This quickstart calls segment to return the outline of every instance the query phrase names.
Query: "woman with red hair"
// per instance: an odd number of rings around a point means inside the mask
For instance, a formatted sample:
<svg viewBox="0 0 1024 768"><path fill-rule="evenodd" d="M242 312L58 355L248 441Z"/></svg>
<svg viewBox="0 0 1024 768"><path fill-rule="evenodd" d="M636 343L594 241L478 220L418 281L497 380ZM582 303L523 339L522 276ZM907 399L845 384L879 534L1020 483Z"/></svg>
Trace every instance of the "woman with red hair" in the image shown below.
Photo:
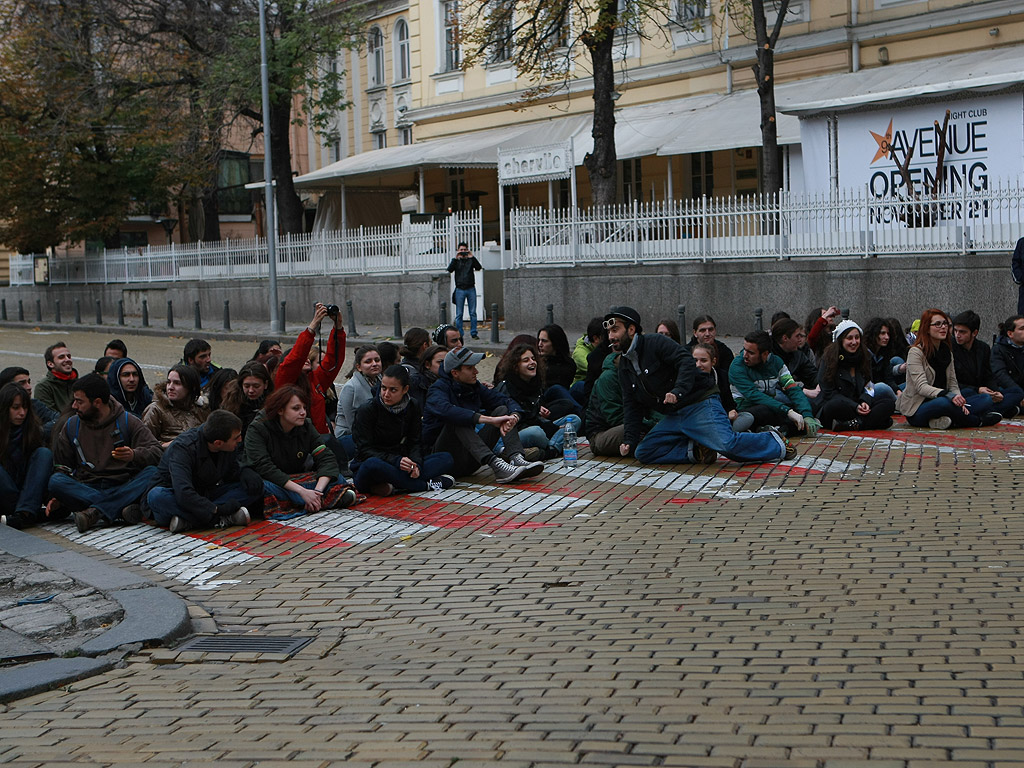
<svg viewBox="0 0 1024 768"><path fill-rule="evenodd" d="M919 333L914 344L909 350L906 365L907 387L899 397L898 408L912 426L945 429L952 427L992 426L1001 420L1001 413L995 412L991 396L980 394L966 398L962 395L956 378L952 350L952 326L949 316L939 309L926 309L921 317Z"/></svg>

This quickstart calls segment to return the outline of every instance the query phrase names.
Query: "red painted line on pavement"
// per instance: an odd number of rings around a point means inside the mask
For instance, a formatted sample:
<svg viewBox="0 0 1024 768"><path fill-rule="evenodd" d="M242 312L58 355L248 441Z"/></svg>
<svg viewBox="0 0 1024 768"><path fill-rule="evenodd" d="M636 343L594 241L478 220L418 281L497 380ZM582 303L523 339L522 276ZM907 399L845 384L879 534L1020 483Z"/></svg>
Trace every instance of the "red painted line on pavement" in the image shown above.
<svg viewBox="0 0 1024 768"><path fill-rule="evenodd" d="M251 542L253 535L263 545L287 543L313 543L315 548L342 547L351 546L351 543L332 537L281 524L273 521L256 521L247 526L228 530L205 533L187 534L194 537L211 543L266 559L276 556L258 552L244 542ZM282 555L293 554L290 550L277 554Z"/></svg>
<svg viewBox="0 0 1024 768"><path fill-rule="evenodd" d="M468 515L450 511L451 503L435 502L422 507L414 497L400 496L374 503L369 501L359 508L364 511L380 516L414 522L441 528L456 528L473 527L489 531L537 528L558 525L554 523L517 522L512 518L486 513Z"/></svg>
<svg viewBox="0 0 1024 768"><path fill-rule="evenodd" d="M852 437L866 437L885 441L923 445L927 446L960 448L970 450L1005 450L1013 444L989 437L980 437L974 436L979 428L971 429L944 431L936 430L902 431L876 430L841 433ZM997 426L985 429L998 430Z"/></svg>

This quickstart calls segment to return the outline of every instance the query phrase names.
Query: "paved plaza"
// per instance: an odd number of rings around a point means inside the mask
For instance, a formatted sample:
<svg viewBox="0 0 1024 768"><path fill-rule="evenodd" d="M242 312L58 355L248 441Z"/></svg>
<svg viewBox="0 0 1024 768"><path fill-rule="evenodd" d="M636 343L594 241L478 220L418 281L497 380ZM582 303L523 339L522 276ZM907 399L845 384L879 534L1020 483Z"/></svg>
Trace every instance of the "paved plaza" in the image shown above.
<svg viewBox="0 0 1024 768"><path fill-rule="evenodd" d="M0 763L23 766L102 765L251 767L255 766L516 766L609 765L848 768L915 768L949 763L966 768L1024 765L1024 659L1020 653L1024 527L1018 508L1024 420L985 429L943 432L907 428L801 440L799 458L782 464L643 467L630 460L593 459L585 449L575 468L555 462L532 484L500 487L480 476L447 491L369 500L355 509L177 536L147 525L79 533L70 525L34 530L35 535L146 576L190 601L200 631L315 638L293 657L143 649L120 669L0 707Z"/></svg>

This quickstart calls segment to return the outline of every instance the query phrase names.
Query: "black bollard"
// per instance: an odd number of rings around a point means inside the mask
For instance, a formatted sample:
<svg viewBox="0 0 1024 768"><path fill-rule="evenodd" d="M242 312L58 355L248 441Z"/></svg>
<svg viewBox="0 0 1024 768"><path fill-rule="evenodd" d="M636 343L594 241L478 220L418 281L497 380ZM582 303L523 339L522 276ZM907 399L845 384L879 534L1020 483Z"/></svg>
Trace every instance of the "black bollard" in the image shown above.
<svg viewBox="0 0 1024 768"><path fill-rule="evenodd" d="M101 300L97 299L95 302L96 320L96 325L102 325L102 319Z"/></svg>
<svg viewBox="0 0 1024 768"><path fill-rule="evenodd" d="M231 331L229 303L229 300L224 300L223 321L223 330L227 331Z"/></svg>
<svg viewBox="0 0 1024 768"><path fill-rule="evenodd" d="M149 321L148 300L143 298L142 303L142 327L149 327Z"/></svg>
<svg viewBox="0 0 1024 768"><path fill-rule="evenodd" d="M61 302L59 299L55 301L55 324L62 324L61 309Z"/></svg>
<svg viewBox="0 0 1024 768"><path fill-rule="evenodd" d="M18 318L19 322L24 322L25 318L24 311L23 300L19 298L18 303Z"/></svg>
<svg viewBox="0 0 1024 768"><path fill-rule="evenodd" d="M850 309L849 308L845 308L841 310L841 315L844 321L849 319L850 311Z"/></svg>
<svg viewBox="0 0 1024 768"><path fill-rule="evenodd" d="M167 300L167 328L174 328L173 307L173 300Z"/></svg>
<svg viewBox="0 0 1024 768"><path fill-rule="evenodd" d="M0 317L4 322L8 319L7 315L7 311L6 298L0 300Z"/></svg>
<svg viewBox="0 0 1024 768"><path fill-rule="evenodd" d="M763 308L757 308L754 312L754 327L756 331L763 331Z"/></svg>
<svg viewBox="0 0 1024 768"><path fill-rule="evenodd" d="M546 307L547 319L547 325L554 325L554 313L553 315L554 305L549 303Z"/></svg>
<svg viewBox="0 0 1024 768"><path fill-rule="evenodd" d="M200 303L197 299L194 303L194 328L198 330L202 330Z"/></svg>
<svg viewBox="0 0 1024 768"><path fill-rule="evenodd" d="M348 335L355 337L359 335L355 323L353 304L351 300L346 300L346 307L348 319Z"/></svg>
<svg viewBox="0 0 1024 768"><path fill-rule="evenodd" d="M81 302L79 298L75 298L75 323L80 326L82 323L81 306Z"/></svg>
<svg viewBox="0 0 1024 768"><path fill-rule="evenodd" d="M499 343L499 317L498 313L499 311L497 303L491 303L491 329L490 342L494 344Z"/></svg>
<svg viewBox="0 0 1024 768"><path fill-rule="evenodd" d="M686 306L681 304L677 306L677 322L682 340L685 340L686 336Z"/></svg>
<svg viewBox="0 0 1024 768"><path fill-rule="evenodd" d="M439 320L438 324L441 325L448 323L447 303L442 300L439 304L439 314L438 318Z"/></svg>
<svg viewBox="0 0 1024 768"><path fill-rule="evenodd" d="M42 315L41 300L36 298L36 318L37 322L42 322Z"/></svg>
<svg viewBox="0 0 1024 768"><path fill-rule="evenodd" d="M394 302L393 306L394 310L393 314L394 318L394 335L397 340L403 337L400 309L400 302Z"/></svg>
<svg viewBox="0 0 1024 768"><path fill-rule="evenodd" d="M286 301L281 301L280 304L279 314L279 318L280 332L283 334L286 330Z"/></svg>
<svg viewBox="0 0 1024 768"><path fill-rule="evenodd" d="M120 327L125 325L124 307L124 303L123 299L118 299L118 319L117 323Z"/></svg>

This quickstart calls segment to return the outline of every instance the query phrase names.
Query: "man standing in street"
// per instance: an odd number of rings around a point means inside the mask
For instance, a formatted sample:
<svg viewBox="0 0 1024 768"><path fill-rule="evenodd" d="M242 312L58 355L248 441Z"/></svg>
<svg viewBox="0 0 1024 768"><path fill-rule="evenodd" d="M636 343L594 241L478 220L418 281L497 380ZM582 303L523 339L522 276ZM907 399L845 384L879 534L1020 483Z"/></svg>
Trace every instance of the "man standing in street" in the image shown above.
<svg viewBox="0 0 1024 768"><path fill-rule="evenodd" d="M1013 280L1018 286L1018 300L1017 315L1024 315L1024 236L1017 241L1012 257L1011 267Z"/></svg>
<svg viewBox="0 0 1024 768"><path fill-rule="evenodd" d="M74 368L71 354L66 345L62 340L48 347L44 352L44 360L48 370L44 379L36 385L34 397L51 409L59 413L63 412L72 401L72 386L78 377L78 373Z"/></svg>
<svg viewBox="0 0 1024 768"><path fill-rule="evenodd" d="M448 273L454 273L455 284L454 301L456 308L456 325L460 332L463 327L463 311L467 302L469 307L471 339L478 339L477 328L477 298L474 271L482 271L482 266L469 249L468 243L462 242L458 244L456 257L452 259L447 268Z"/></svg>
<svg viewBox="0 0 1024 768"><path fill-rule="evenodd" d="M688 350L668 337L657 334L643 334L638 311L628 306L617 306L604 317L612 348L623 355L619 363L619 379L622 391L624 418L624 438L619 450L622 457L633 453L640 463L711 463L717 458L716 452L738 462L775 462L796 456L796 452L780 434L773 432L751 434L735 433L721 403L714 378L697 368ZM665 415L641 440L642 421L648 409Z"/></svg>

